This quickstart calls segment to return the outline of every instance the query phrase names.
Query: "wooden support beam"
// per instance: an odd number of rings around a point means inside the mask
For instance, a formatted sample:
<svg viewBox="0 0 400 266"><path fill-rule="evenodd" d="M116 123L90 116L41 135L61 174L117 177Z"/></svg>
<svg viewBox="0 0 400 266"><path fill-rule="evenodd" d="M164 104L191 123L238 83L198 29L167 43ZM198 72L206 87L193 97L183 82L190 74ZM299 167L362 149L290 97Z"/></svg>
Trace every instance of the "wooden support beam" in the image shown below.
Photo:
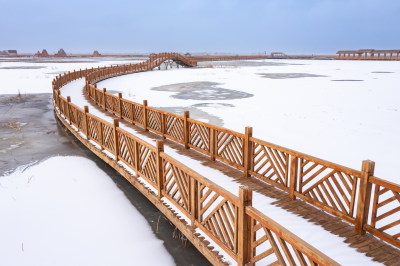
<svg viewBox="0 0 400 266"><path fill-rule="evenodd" d="M295 192L297 189L298 168L298 157L291 155L290 167L290 171L289 190L289 198L293 200L295 200L296 199Z"/></svg>
<svg viewBox="0 0 400 266"><path fill-rule="evenodd" d="M184 143L185 149L189 149L189 144L188 146L189 142L189 125L188 121L189 115L189 111L184 111L184 131L183 129L184 137Z"/></svg>
<svg viewBox="0 0 400 266"><path fill-rule="evenodd" d="M145 131L148 131L148 122L147 107L148 103L147 100L143 100L143 118L144 124L143 126Z"/></svg>
<svg viewBox="0 0 400 266"><path fill-rule="evenodd" d="M156 143L156 167L157 175L158 183L157 181L158 193L158 198L162 199L164 184L164 175L163 171L164 167L163 166L163 162L161 156L161 152L164 152L164 145L163 141L157 140Z"/></svg>
<svg viewBox="0 0 400 266"><path fill-rule="evenodd" d="M245 139L243 156L244 156L243 162L244 170L244 175L245 177L249 177L250 175L249 171L251 171L252 166L252 162L253 146L251 141L250 140L251 136L252 138L253 128L251 127L246 127L245 130Z"/></svg>
<svg viewBox="0 0 400 266"><path fill-rule="evenodd" d="M105 111L107 110L106 103L106 88L103 88L103 107Z"/></svg>
<svg viewBox="0 0 400 266"><path fill-rule="evenodd" d="M370 202L371 194L372 183L369 182L369 178L374 175L375 162L368 160L364 160L362 163L361 179L358 197L357 209L355 225L355 229L356 233L361 235L365 234L364 226L367 222Z"/></svg>
<svg viewBox="0 0 400 266"><path fill-rule="evenodd" d="M90 130L89 125L88 115L87 115L89 112L89 108L88 106L84 106L84 111L85 127L85 134L87 138L88 141L89 139L89 134Z"/></svg>
<svg viewBox="0 0 400 266"><path fill-rule="evenodd" d="M68 108L67 113L70 126L72 124L71 117L71 113L70 108L71 110L70 106L71 102L71 97L69 96L67 96L67 110Z"/></svg>
<svg viewBox="0 0 400 266"><path fill-rule="evenodd" d="M209 145L210 149L210 159L213 161L215 161L216 149L216 130L213 128L211 128L210 131L210 141Z"/></svg>
<svg viewBox="0 0 400 266"><path fill-rule="evenodd" d="M238 266L243 266L247 264L250 260L251 256L251 242L250 244L251 236L251 217L246 214L246 207L252 206L252 190L244 186L240 186L239 189L238 224L238 258L237 263L238 261Z"/></svg>
<svg viewBox="0 0 400 266"><path fill-rule="evenodd" d="M122 112L122 93L118 93L118 111L120 119L123 119Z"/></svg>
<svg viewBox="0 0 400 266"><path fill-rule="evenodd" d="M113 119L113 123L114 141L114 150L115 160L118 161L119 149L119 140L117 128L119 127L119 119Z"/></svg>

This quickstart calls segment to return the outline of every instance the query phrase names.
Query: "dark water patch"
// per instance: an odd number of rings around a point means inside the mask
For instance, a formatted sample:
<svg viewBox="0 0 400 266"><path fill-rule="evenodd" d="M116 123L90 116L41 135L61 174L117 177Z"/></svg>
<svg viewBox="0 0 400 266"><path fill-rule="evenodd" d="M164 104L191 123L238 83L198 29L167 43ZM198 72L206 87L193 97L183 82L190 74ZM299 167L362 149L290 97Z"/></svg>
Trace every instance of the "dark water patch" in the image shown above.
<svg viewBox="0 0 400 266"><path fill-rule="evenodd" d="M195 104L191 106L194 107L206 107L219 108L234 107L234 105L233 104L221 103L201 103L199 104Z"/></svg>
<svg viewBox="0 0 400 266"><path fill-rule="evenodd" d="M11 67L12 66L8 67L0 67L0 69L16 70L27 69L25 70L35 69L39 69L46 68L46 66L17 66Z"/></svg>
<svg viewBox="0 0 400 266"><path fill-rule="evenodd" d="M265 78L276 79L289 79L298 78L315 77L328 77L324 75L311 74L307 73L259 73L257 74Z"/></svg>
<svg viewBox="0 0 400 266"><path fill-rule="evenodd" d="M396 72L384 71L374 71L370 73L386 74L394 73Z"/></svg>
<svg viewBox="0 0 400 266"><path fill-rule="evenodd" d="M330 81L334 81L343 82L341 81L347 82L345 81L353 82L357 82L364 81L364 80L350 79L340 79L338 80L332 80Z"/></svg>
<svg viewBox="0 0 400 266"><path fill-rule="evenodd" d="M255 95L244 92L217 87L221 84L213 82L190 82L186 83L180 83L161 86L150 89L156 91L175 92L175 94L169 96L176 99L193 100L205 100L203 101L212 100L226 100L239 99L252 97Z"/></svg>
<svg viewBox="0 0 400 266"><path fill-rule="evenodd" d="M193 106L190 106L186 107L156 107L161 110L183 116L184 112L185 111L189 111L190 115L190 118L192 118L203 122L212 124L218 126L223 126L223 120L217 116L211 114Z"/></svg>

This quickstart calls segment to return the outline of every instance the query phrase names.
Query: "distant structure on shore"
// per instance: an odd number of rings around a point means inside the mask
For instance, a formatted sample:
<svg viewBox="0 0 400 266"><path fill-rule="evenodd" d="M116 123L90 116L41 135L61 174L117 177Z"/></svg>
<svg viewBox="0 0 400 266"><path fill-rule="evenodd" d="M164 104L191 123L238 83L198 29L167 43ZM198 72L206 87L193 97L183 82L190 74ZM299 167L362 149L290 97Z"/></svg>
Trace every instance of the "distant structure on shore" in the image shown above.
<svg viewBox="0 0 400 266"><path fill-rule="evenodd" d="M92 56L97 57L102 55L96 50L94 51Z"/></svg>
<svg viewBox="0 0 400 266"><path fill-rule="evenodd" d="M61 48L55 55L57 57L67 57L67 55L65 51L63 51L65 50Z"/></svg>
<svg viewBox="0 0 400 266"><path fill-rule="evenodd" d="M17 50L0 50L0 55L7 56L17 56Z"/></svg>
<svg viewBox="0 0 400 266"><path fill-rule="evenodd" d="M344 60L400 60L400 50L386 50L364 49L360 49L358 50L341 50L336 53L339 56L335 56L335 59Z"/></svg>
<svg viewBox="0 0 400 266"><path fill-rule="evenodd" d="M48 57L50 56L46 49L43 49L42 52L39 51L33 55L36 57ZM60 48L62 49L59 49L57 53L53 55L56 57L66 57L68 56L64 50L64 49Z"/></svg>
<svg viewBox="0 0 400 266"><path fill-rule="evenodd" d="M282 52L271 52L271 57L274 58L288 58L287 54L286 54Z"/></svg>
<svg viewBox="0 0 400 266"><path fill-rule="evenodd" d="M46 49L43 49L42 52L39 52L39 51L33 56L38 57L48 57L49 55Z"/></svg>

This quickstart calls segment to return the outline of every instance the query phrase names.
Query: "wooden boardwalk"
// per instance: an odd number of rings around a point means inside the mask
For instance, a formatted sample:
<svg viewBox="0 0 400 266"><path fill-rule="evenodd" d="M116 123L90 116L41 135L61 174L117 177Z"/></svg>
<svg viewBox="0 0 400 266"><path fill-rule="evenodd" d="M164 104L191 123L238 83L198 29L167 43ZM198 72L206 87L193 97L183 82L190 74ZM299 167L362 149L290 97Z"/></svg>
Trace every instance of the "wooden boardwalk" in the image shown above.
<svg viewBox="0 0 400 266"><path fill-rule="evenodd" d="M151 70L166 62L174 61L179 64L191 67L197 65L196 61L176 53L162 53L151 56L149 60L141 63L81 70L60 75L53 80L53 102L57 117L84 145L123 176L155 205L196 247L213 264L223 264L221 251L240 265L254 264L261 261L284 265L339 265L336 261L309 244L252 206L252 190L275 200L274 204L287 211L319 225L329 232L343 237L355 249L389 265L397 265L400 242L400 234L396 226L400 224L400 186L374 176L375 162L364 160L361 171L353 169L252 137L252 128L246 127L245 134L209 124L190 118L187 111L181 116L148 106L146 100L141 104L122 98L121 92L117 96L96 88L96 82L121 75ZM164 152L164 143L173 147L181 153L215 169L219 169L234 181L241 185L237 196ZM87 106L82 108L72 103L70 97L61 96L61 89L66 83L85 77L84 93L91 101L111 115L112 123L90 113ZM119 127L119 117L126 125L142 128L135 135ZM157 140L155 145L140 138L140 131ZM386 242L374 238L365 232L370 233ZM214 251L216 245L222 250ZM395 248L384 243L394 244Z"/></svg>
<svg viewBox="0 0 400 266"><path fill-rule="evenodd" d="M363 253L374 260L389 265L400 265L400 250L385 242L369 234L359 235L355 232L354 226L344 221L338 217L332 215L300 199L292 200L288 197L288 193L266 183L254 177L244 177L243 172L236 169L224 163L217 161L211 161L210 157L191 149L187 149L182 145L176 142L166 139L163 144L176 150L178 153L198 161L203 165L218 170L239 184L246 186L257 192L275 200L273 204L283 209L288 212L298 215L307 220L315 224L320 226L332 234L344 238L344 242L347 243L358 252ZM139 132L139 134L156 140L163 140L163 138L157 134L143 130L143 128L134 125L122 119L120 123L132 128ZM92 105L111 119L116 117L96 105ZM90 98L86 96L86 99L90 102Z"/></svg>

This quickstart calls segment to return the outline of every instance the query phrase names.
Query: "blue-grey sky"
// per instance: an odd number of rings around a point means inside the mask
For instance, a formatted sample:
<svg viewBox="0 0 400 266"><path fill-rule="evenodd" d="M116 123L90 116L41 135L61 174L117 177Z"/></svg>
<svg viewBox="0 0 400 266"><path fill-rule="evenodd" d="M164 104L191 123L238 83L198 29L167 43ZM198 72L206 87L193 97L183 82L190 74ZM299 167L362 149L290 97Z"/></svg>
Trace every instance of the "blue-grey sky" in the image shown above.
<svg viewBox="0 0 400 266"><path fill-rule="evenodd" d="M64 48L67 53L80 53L98 50L102 53L150 52L169 51L248 53L279 51L290 53L333 53L341 49L373 48L378 49L400 49L400 0L164 0L107 0L70 0L66 1L52 0L0 0L0 49L16 49L20 52L33 52L46 48L49 53L54 53L60 48Z"/></svg>

